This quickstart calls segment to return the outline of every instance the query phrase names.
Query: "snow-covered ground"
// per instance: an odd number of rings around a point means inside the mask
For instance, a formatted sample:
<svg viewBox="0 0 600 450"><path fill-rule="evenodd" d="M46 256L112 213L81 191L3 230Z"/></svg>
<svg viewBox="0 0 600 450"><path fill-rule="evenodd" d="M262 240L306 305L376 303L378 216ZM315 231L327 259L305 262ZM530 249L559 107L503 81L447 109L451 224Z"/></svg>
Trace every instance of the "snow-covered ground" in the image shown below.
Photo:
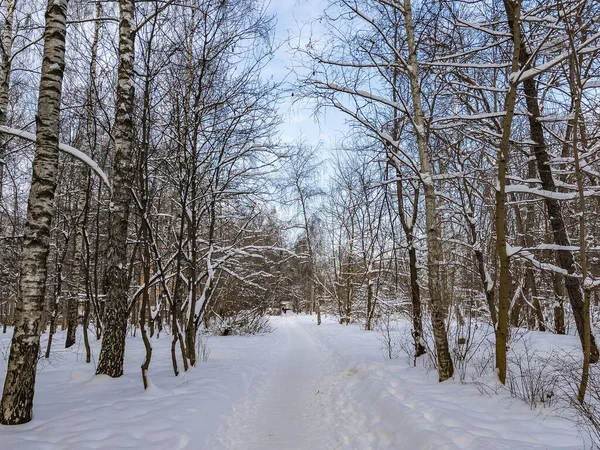
<svg viewBox="0 0 600 450"><path fill-rule="evenodd" d="M164 335L152 341L154 350L150 371L153 387L143 392L139 367L142 360L143 346L139 338L128 339L125 375L119 379L93 376L94 364L85 365L83 346L64 351L64 334L57 332L51 361L41 360L36 390L34 420L26 425L11 427L0 426L0 449L80 449L95 448L288 450L306 449L578 449L584 446L573 424L565 419L539 414L524 404L505 395L483 396L475 387L452 381L438 384L436 372L407 367L404 359L384 360L376 333L364 331L357 326L342 326L330 318L317 328L314 316L289 315L271 319L276 331L268 335L247 337L212 337L207 341L211 351L209 359L187 373L174 378L170 363L170 337ZM0 335L0 349L7 349L9 335ZM3 383L6 360L0 356ZM94 355L98 355L99 345L94 341Z"/></svg>

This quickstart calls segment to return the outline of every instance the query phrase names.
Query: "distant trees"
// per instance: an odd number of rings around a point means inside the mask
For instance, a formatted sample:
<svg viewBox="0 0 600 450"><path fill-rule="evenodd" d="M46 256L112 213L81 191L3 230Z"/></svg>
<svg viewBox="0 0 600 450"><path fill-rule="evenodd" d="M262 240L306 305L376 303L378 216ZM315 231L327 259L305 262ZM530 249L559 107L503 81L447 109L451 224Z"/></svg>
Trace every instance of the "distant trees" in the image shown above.
<svg viewBox="0 0 600 450"><path fill-rule="evenodd" d="M423 190L425 203L425 225L427 245L428 286L432 321L435 338L441 381L451 378L453 372L452 361L449 353L442 301L442 273L440 269L443 255L439 233L437 200L434 185L429 124L425 121L429 113L424 109L422 85L428 74L421 74L421 66L417 52L413 15L410 0L401 5L375 1L355 2L342 1L334 5L347 25L340 26L337 20L330 22L332 32L342 54L329 54L327 46L322 53L307 51L314 62L313 76L307 80L304 88L308 95L313 95L350 116L374 138L378 140L391 165L401 174L407 166L419 180ZM420 294L415 281L412 288L415 345L419 354L423 352L420 341ZM410 139L414 153L408 153L403 147L403 139ZM404 230L411 238L412 228L403 213ZM399 211L403 210L403 198L400 194ZM356 22L360 23L367 28L357 27ZM347 98L349 102L345 104L342 100Z"/></svg>
<svg viewBox="0 0 600 450"><path fill-rule="evenodd" d="M391 251L408 264L410 276L402 281L403 293L410 293L416 354L421 354L420 297L426 298L426 313L431 315L440 381L452 376L452 364L444 331L446 320L462 321L463 309L485 311L497 334L496 356L500 379L504 380L506 350L510 326L525 326L565 333L565 322L573 319L584 350L591 362L598 360L594 337L585 324L590 321L585 298L595 286L586 255L594 254L596 236L589 226L598 219L584 199L598 195L592 157L597 130L592 104L598 104L595 55L598 43L597 25L593 20L596 3L507 1L502 4L477 3L349 1L333 2L321 19L328 30L323 42L313 42L297 51L304 57L300 93L318 100L319 108L332 108L345 113L357 134L366 135L367 145L354 146L355 153L380 152L368 164L375 165L385 158L391 169L380 176L379 189L397 193L397 212L388 225L403 241ZM350 240L336 242L338 254L355 253L356 234ZM472 274L477 274L481 305L473 306ZM345 163L357 171L365 161L352 157ZM569 229L579 229L579 245L573 245ZM564 213L564 207L581 211L575 220ZM587 107L578 108L576 100L586 98ZM564 308L564 296L569 299L570 308Z"/></svg>
<svg viewBox="0 0 600 450"><path fill-rule="evenodd" d="M318 279L316 236L316 229L319 219L315 214L315 205L324 194L320 189L319 170L319 160L314 148L304 142L298 142L287 156L283 173L282 186L286 192L285 202L290 204L292 208L298 211L298 218L290 225L301 230L300 238L301 246L297 250L305 252L306 267L305 271L307 275L304 281L309 313L317 312L317 324L321 325L321 318L320 301L317 297L317 284L322 283Z"/></svg>

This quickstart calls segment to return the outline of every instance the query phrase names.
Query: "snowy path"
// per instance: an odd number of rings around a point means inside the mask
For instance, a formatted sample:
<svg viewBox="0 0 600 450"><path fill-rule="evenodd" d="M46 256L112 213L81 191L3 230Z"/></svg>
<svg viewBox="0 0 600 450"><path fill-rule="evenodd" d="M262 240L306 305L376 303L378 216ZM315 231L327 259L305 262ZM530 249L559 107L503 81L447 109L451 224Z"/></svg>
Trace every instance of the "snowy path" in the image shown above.
<svg viewBox="0 0 600 450"><path fill-rule="evenodd" d="M389 361L382 360L375 333L366 333L358 327L342 327L330 320L325 320L323 326L317 327L312 316L293 316L277 319L279 351L270 362L270 372L265 383L233 407L233 412L225 417L215 435L215 439L205 448L224 450L306 450L320 449L353 450L375 449L380 450L471 450L488 449L508 450L581 449L581 443L571 423L555 417L540 417L524 405L502 396L489 398L481 395L476 389L456 382L438 383L435 374L422 369L410 369L401 360Z"/></svg>
<svg viewBox="0 0 600 450"><path fill-rule="evenodd" d="M342 326L333 318L325 318L322 326L317 327L314 316L287 316L271 318L275 331L267 335L246 337L232 336L207 338L211 354L208 361L177 377L173 376L170 360L170 336L152 339L154 350L150 374L153 386L145 392L140 385L139 364L143 357L143 346L139 338L128 338L124 377L117 379L94 376L94 364L84 364L81 345L64 350L64 332L55 335L56 348L50 360L41 359L38 371L33 422L15 427L0 426L0 449L38 450L91 449L204 450L578 450L584 447L571 421L541 414L505 394L484 396L477 388L454 381L438 383L436 373L420 367L408 367L403 358L384 360L376 333L366 332L358 325ZM579 345L576 338L539 333L541 343L555 341L561 345ZM3 377L10 334L0 335L0 383ZM99 349L99 341L92 341L94 361Z"/></svg>
<svg viewBox="0 0 600 450"><path fill-rule="evenodd" d="M286 347L282 354L274 363L272 377L255 401L235 413L219 435L224 435L220 444L229 449L266 450L324 449L339 448L335 431L328 428L328 405L322 391L330 364L307 332L293 316L282 322L287 338L281 342Z"/></svg>

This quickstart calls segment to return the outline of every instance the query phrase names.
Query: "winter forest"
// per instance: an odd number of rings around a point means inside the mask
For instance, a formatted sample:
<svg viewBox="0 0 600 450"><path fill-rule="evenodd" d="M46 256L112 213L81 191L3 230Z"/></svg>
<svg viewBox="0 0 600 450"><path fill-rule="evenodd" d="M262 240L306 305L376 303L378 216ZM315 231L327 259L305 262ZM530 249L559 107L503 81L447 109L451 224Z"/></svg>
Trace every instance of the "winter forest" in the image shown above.
<svg viewBox="0 0 600 450"><path fill-rule="evenodd" d="M600 449L600 354L595 336L600 326L600 2L591 0L287 0L279 4L250 0L0 0L0 312L0 448L39 449L95 448L218 449Z"/></svg>

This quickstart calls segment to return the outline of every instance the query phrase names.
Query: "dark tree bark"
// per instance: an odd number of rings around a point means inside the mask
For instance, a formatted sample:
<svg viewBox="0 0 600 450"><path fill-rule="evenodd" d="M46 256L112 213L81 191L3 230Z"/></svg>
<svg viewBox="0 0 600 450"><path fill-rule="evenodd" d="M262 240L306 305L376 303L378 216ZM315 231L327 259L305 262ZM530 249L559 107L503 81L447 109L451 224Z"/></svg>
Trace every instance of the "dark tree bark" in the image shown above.
<svg viewBox="0 0 600 450"><path fill-rule="evenodd" d="M523 85L528 113L528 117L531 139L535 144L532 145L532 151L535 158L542 187L546 191L556 192L556 186L549 161L550 157L545 138L543 126L540 120L541 116L538 90L534 76L523 80ZM584 305L583 294L580 280L574 277L565 276L564 281L567 294L572 308L579 337L583 348L585 339L584 324ZM554 244L562 246L572 246L567 232L560 202L553 198L545 197L545 203L548 213L553 236ZM570 274L574 274L576 270L575 258L570 250L557 250L557 261L559 266ZM519 57L520 69L527 69L534 60L527 48L523 48ZM593 334L590 332L590 362L595 363L599 362L600 355ZM509 25L511 29L515 29L515 24L508 13L509 19Z"/></svg>
<svg viewBox="0 0 600 450"><path fill-rule="evenodd" d="M73 262L71 266L71 280L68 292L67 305L67 332L65 348L69 348L76 343L76 334L78 323L78 313L79 293L81 282L81 270L83 259L83 243L84 238L82 224L78 217L82 215L86 206L88 189L79 193L79 197L77 203L77 210L75 211L74 230L75 237ZM87 170L81 170L81 176L84 181L88 175Z"/></svg>
<svg viewBox="0 0 600 450"><path fill-rule="evenodd" d="M498 280L498 324L496 330L496 366L500 382L505 385L507 369L507 349L509 325L509 312L511 287L510 258L507 251L506 226L507 211L506 201L507 170L509 161L510 139L516 101L516 95L518 84L518 80L511 80L505 99L504 107L507 112L502 121L502 137L497 153L498 175L498 188L496 192L496 209L495 213L496 247L500 266ZM514 44L511 68L513 74L518 68L518 64L521 47L521 40L520 27L518 26L512 29L512 39ZM506 12L509 21L519 23L520 17L521 0L504 0Z"/></svg>

